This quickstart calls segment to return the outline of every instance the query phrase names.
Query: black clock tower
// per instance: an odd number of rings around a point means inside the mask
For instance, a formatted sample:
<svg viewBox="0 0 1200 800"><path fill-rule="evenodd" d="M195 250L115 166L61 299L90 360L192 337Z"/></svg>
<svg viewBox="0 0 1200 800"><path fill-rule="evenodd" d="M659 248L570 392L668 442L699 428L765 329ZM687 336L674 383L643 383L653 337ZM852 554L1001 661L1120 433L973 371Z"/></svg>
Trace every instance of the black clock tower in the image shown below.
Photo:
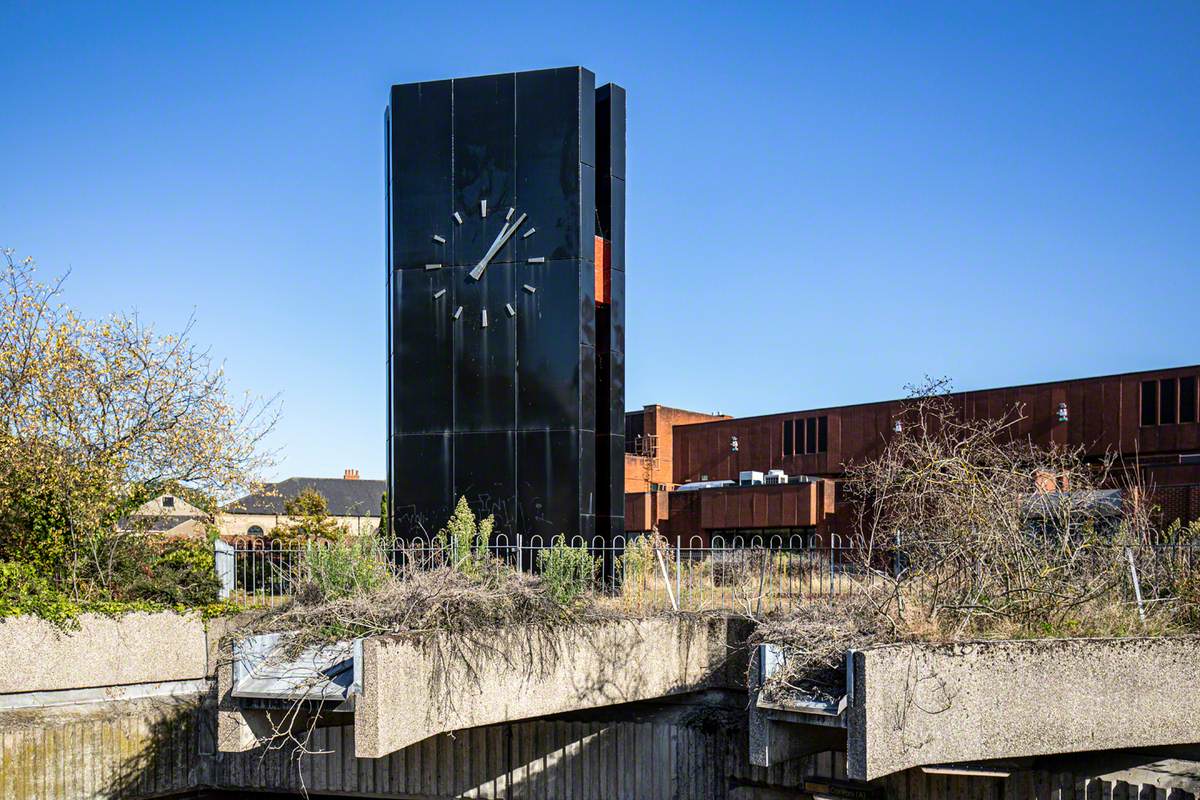
<svg viewBox="0 0 1200 800"><path fill-rule="evenodd" d="M609 537L623 532L625 145L625 92L611 83L597 89L591 71L573 67L392 86L387 115L388 483L392 530L401 536L432 534L442 526L459 496L465 496L478 513L495 515L499 533Z"/></svg>

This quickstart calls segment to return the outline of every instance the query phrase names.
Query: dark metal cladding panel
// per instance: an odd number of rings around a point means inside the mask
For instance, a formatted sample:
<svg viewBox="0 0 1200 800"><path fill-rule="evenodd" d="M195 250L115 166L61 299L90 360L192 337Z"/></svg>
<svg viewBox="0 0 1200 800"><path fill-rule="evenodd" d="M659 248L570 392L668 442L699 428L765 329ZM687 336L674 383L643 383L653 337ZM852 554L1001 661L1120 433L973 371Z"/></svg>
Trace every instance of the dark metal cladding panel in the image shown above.
<svg viewBox="0 0 1200 800"><path fill-rule="evenodd" d="M516 74L516 208L529 215L524 230L518 234L522 243L527 244L529 255L544 257L547 261L578 258L585 248L581 245L580 140L579 68L566 68ZM522 236L531 228L537 231L526 239Z"/></svg>
<svg viewBox="0 0 1200 800"><path fill-rule="evenodd" d="M545 543L560 533L571 536L578 532L580 511L579 486L576 475L580 462L579 455L580 431L522 431L516 433L518 459L517 470L518 483L519 531L527 536L540 535Z"/></svg>
<svg viewBox="0 0 1200 800"><path fill-rule="evenodd" d="M390 413L395 434L442 432L453 428L452 377L450 367L453 344L453 323L447 310L453 301L448 271L398 270L392 274L391 324L393 353L392 361ZM442 289L449 290L439 299L433 299L433 294Z"/></svg>
<svg viewBox="0 0 1200 800"><path fill-rule="evenodd" d="M581 367L579 361L580 334L579 325L580 261L550 261L544 264L519 264L514 267L519 277L516 281L516 318L499 320L505 325L515 325L517 333L517 428L524 430L551 429L574 429L580 426ZM526 285L537 290L533 293L525 289Z"/></svg>
<svg viewBox="0 0 1200 800"><path fill-rule="evenodd" d="M601 398L597 413L607 415L608 422L606 433L624 435L624 387L625 367L624 354L619 351L610 351L607 358L608 382L608 393L605 398Z"/></svg>
<svg viewBox="0 0 1200 800"><path fill-rule="evenodd" d="M514 265L492 263L478 282L470 278L467 266L441 270L454 285L454 309L463 308L460 318L452 321L454 348L454 429L459 432L472 431L512 430L516 424L516 377L517 369L515 320L508 316L505 308L514 298ZM486 327L483 313L487 311Z"/></svg>
<svg viewBox="0 0 1200 800"><path fill-rule="evenodd" d="M587 345L581 345L579 357L581 379L580 394L580 406L581 410L580 429L594 431L597 425L597 378L596 355L595 349Z"/></svg>
<svg viewBox="0 0 1200 800"><path fill-rule="evenodd" d="M596 434L596 507L598 516L610 517L622 517L624 513L624 435L614 435Z"/></svg>
<svg viewBox="0 0 1200 800"><path fill-rule="evenodd" d="M452 508L454 460L451 434L413 434L393 437L391 471L393 488L389 498L389 506L394 522L396 534L400 536L417 535L423 530L432 536L444 524Z"/></svg>
<svg viewBox="0 0 1200 800"><path fill-rule="evenodd" d="M494 515L497 531L513 531L517 516L516 493L516 434L511 431L494 431L482 433L457 433L453 435L455 467L454 497L465 496L480 518Z"/></svg>
<svg viewBox="0 0 1200 800"><path fill-rule="evenodd" d="M504 228L507 209L515 205L515 176L516 158L514 136L514 74L508 74L454 80L453 133L454 159L454 208L447 212L447 221L454 229L452 263L475 265ZM510 262L514 256L511 240L495 256L492 263ZM448 216L456 210L465 221L458 225ZM486 199L488 210L484 218L482 204Z"/></svg>
<svg viewBox="0 0 1200 800"><path fill-rule="evenodd" d="M610 248L610 264L613 271L624 272L626 268L625 246L626 238L625 205L625 181L617 178L612 178L600 181L608 188L608 197L611 204L611 226L609 230Z"/></svg>
<svg viewBox="0 0 1200 800"><path fill-rule="evenodd" d="M626 178L626 94L623 88L610 82L596 89L596 101L597 171L602 174L609 173L621 179ZM606 141L609 145L605 147L600 145Z"/></svg>
<svg viewBox="0 0 1200 800"><path fill-rule="evenodd" d="M597 135L596 116L597 108L594 98L596 97L595 76L591 71L584 68L578 68L579 75L578 90L579 102L581 162L592 167L597 166Z"/></svg>
<svg viewBox="0 0 1200 800"><path fill-rule="evenodd" d="M610 277L610 298L611 296L608 346L612 351L623 352L625 343L625 312L626 284L625 273L613 270Z"/></svg>
<svg viewBox="0 0 1200 800"><path fill-rule="evenodd" d="M390 203L392 267L396 269L421 269L424 264L440 262L445 258L445 246L433 241L433 234L447 236L452 211L451 100L451 81L440 81L391 87L390 155L391 177Z"/></svg>
<svg viewBox="0 0 1200 800"><path fill-rule="evenodd" d="M580 165L580 189L582 201L579 219L579 223L581 234L581 255L584 260L590 262L595 262L596 204L596 173L593 167L586 165Z"/></svg>

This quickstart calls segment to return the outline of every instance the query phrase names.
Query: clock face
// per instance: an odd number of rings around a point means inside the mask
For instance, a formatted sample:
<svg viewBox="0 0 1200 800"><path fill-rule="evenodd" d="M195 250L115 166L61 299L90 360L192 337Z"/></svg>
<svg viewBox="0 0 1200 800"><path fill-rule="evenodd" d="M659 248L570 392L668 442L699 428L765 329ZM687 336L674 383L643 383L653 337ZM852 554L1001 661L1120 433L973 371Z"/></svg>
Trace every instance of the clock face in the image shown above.
<svg viewBox="0 0 1200 800"><path fill-rule="evenodd" d="M465 277L467 282L477 282L482 280L492 260L510 239L518 236L525 240L535 235L536 231L525 213L519 213L516 208L510 207L504 213L504 224L492 243ZM493 319L501 314L513 319L517 313L514 299L499 308L489 309L485 304L477 309L465 309L461 304L446 311L454 321L461 320L465 312L478 314L481 328L488 328L490 315ZM451 216L457 225L481 224L490 213L499 213L490 208L485 198L474 212L457 211ZM445 303L446 288L441 288L433 293L432 300ZM525 283L521 289L532 296L538 291L536 286ZM446 237L435 233L431 239L438 245L446 245ZM544 256L526 258L528 264L538 264L546 262ZM425 264L426 271L443 269L443 264Z"/></svg>

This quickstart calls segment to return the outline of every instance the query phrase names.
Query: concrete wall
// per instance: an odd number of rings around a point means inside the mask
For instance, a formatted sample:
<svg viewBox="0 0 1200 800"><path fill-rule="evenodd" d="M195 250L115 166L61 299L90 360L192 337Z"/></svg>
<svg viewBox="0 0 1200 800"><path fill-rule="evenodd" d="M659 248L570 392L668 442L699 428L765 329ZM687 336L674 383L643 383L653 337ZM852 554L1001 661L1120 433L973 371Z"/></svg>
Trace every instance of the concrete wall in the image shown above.
<svg viewBox="0 0 1200 800"><path fill-rule="evenodd" d="M64 631L50 623L34 617L9 618L0 623L0 694L124 685L130 684L200 679L210 673L205 624L196 614L154 613L133 613L114 618L96 615L83 615L78 631Z"/></svg>
<svg viewBox="0 0 1200 800"><path fill-rule="evenodd" d="M206 710L201 696L183 699L98 702L66 707L0 711L0 798L7 800L129 800L193 790L212 781L211 707Z"/></svg>
<svg viewBox="0 0 1200 800"><path fill-rule="evenodd" d="M1200 637L1143 639L1091 639L983 642L945 645L895 645L869 649L856 654L854 695L849 710L848 767L851 777L869 780L915 766L1051 754L1200 742L1200 671Z"/></svg>
<svg viewBox="0 0 1200 800"><path fill-rule="evenodd" d="M418 637L375 637L363 641L363 689L355 710L355 753L361 757L381 757L440 732L649 699L717 685L733 686L744 680L744 661L732 658L730 621L717 618L663 617L645 620L618 620L564 628L519 627L470 635L441 634Z"/></svg>

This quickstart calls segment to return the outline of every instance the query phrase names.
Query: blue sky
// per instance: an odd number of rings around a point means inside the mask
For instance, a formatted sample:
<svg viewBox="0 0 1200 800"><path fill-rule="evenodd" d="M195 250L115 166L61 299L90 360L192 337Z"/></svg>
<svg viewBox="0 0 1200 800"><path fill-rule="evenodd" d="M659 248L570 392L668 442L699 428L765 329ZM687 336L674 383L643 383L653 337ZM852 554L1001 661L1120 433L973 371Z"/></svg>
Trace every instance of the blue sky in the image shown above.
<svg viewBox="0 0 1200 800"><path fill-rule="evenodd" d="M656 3L453 3L0 3L6 55L0 61L0 243L37 258L46 273L71 269L67 300L90 314L132 309L168 330L197 315L196 340L211 345L238 387L283 397L283 417L272 442L284 452L278 475L339 475L345 466L383 477L384 396L382 115L390 83L581 63L629 91L627 406L654 402L741 415L888 398L925 374L949 375L963 389L1200 362L1200 3L678 4Z"/></svg>

